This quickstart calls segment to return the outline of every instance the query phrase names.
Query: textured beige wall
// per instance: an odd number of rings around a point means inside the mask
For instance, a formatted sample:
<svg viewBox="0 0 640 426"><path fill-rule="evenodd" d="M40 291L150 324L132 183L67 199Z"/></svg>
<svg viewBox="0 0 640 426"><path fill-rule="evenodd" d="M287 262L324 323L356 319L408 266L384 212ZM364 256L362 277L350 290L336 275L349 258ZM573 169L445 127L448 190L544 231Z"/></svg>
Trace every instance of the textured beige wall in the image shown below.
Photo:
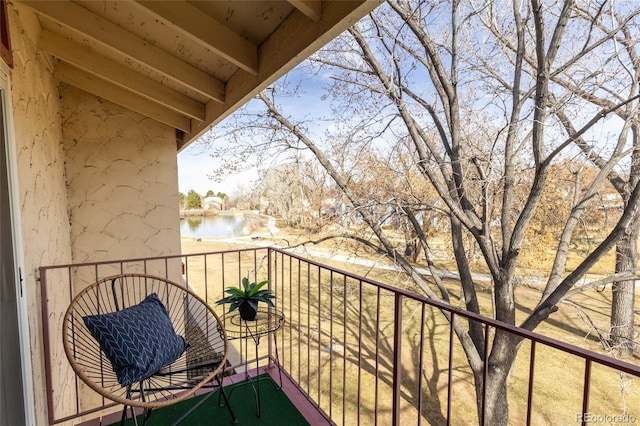
<svg viewBox="0 0 640 426"><path fill-rule="evenodd" d="M167 126L67 85L61 87L61 110L63 146L65 152L68 208L71 226L70 232L73 262L78 263L159 256L180 253L179 212L175 131ZM100 399L91 391L82 394L81 401L84 410L99 406ZM76 292L92 279L75 274ZM154 274L153 267L149 266L145 272ZM107 275L118 271L106 272L103 267L102 273Z"/></svg>
<svg viewBox="0 0 640 426"><path fill-rule="evenodd" d="M72 87L66 85L62 90L62 115L64 144L73 258L75 263L175 254L180 252L177 161L174 129Z"/></svg>
<svg viewBox="0 0 640 426"><path fill-rule="evenodd" d="M24 262L34 382L34 396L37 425L48 424L47 416L40 300L42 284L36 281L38 266L175 254L180 253L176 137L173 129L76 89L62 85L53 78L54 62L36 47L40 29L35 15L25 6L9 3L11 39L15 64L11 77L11 106L13 115ZM61 318L70 301L67 291L55 291L55 285L65 281L55 273L48 275L48 299L53 308L49 316L51 339L55 345L51 371L54 384L55 408L57 415L73 413L75 377L60 347Z"/></svg>
<svg viewBox="0 0 640 426"><path fill-rule="evenodd" d="M9 10L9 21L15 66L11 75L11 101L15 134L15 150L17 158L18 191L20 200L25 284L27 297L29 328L31 343L34 385L33 393L36 407L36 425L47 424L42 333L40 314L40 285L36 280L36 271L39 266L71 262L69 222L67 210L64 170L64 153L61 143L60 111L57 83L52 76L52 65L48 58L37 51L35 41L39 34L39 26L34 16L26 7L10 5ZM62 364L63 360L57 360L51 371L60 377L68 377L68 369ZM61 294L49 294L51 302L62 305L69 302ZM54 324L62 313L52 313ZM65 393L64 389L58 389L61 395Z"/></svg>

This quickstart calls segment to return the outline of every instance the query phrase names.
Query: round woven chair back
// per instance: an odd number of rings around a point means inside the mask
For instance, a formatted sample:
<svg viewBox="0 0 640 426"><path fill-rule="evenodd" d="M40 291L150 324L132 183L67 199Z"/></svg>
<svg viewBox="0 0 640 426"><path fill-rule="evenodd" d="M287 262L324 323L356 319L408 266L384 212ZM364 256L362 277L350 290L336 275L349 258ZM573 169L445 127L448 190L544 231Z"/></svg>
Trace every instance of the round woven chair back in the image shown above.
<svg viewBox="0 0 640 426"><path fill-rule="evenodd" d="M105 398L129 406L145 408L157 408L175 403L191 396L200 388L213 380L225 366L228 347L226 338L218 316L205 301L189 289L163 278L139 274L123 274L102 279L83 290L74 298L67 310L63 322L63 343L65 352L73 369L82 381ZM83 317L120 311L138 304L154 292L166 308L176 333L184 337L189 346L180 357L148 378L128 387L120 384L109 360L85 324Z"/></svg>

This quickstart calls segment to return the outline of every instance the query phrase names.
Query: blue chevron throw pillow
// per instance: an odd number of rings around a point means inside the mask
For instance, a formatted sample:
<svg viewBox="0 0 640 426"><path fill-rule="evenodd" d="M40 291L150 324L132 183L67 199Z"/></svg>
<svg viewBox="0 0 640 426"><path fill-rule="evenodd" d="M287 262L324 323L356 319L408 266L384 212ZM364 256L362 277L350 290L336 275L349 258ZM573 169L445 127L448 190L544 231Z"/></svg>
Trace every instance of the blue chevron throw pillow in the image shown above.
<svg viewBox="0 0 640 426"><path fill-rule="evenodd" d="M183 337L176 334L166 309L158 297L154 292L137 305L118 311L110 313L83 317L84 322L93 336L99 343L101 348L111 363L119 383L123 386L127 386L149 377L165 366L171 363L181 356L188 346Z"/></svg>

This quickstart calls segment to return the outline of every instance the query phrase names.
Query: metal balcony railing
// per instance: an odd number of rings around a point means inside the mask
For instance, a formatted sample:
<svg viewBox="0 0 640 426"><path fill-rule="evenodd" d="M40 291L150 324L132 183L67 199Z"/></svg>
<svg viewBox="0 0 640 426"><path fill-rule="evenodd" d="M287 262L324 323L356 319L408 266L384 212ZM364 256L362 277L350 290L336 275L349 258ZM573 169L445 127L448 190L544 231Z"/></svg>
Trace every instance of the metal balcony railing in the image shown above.
<svg viewBox="0 0 640 426"><path fill-rule="evenodd" d="M640 367L428 299L420 295L347 272L274 248L252 249L40 268L43 328L49 418L51 424L86 420L109 407L109 401L89 396L66 363L58 335L64 311L75 294L97 279L117 273L147 273L186 283L212 305L223 296L224 287L238 284L244 275L259 280L268 279L277 297L276 304L287 318L278 338L278 363L283 372L327 419L338 425L378 424L383 425L460 424L483 424L483 417L477 414L473 377L452 326L453 321L474 321L482 325L487 336L497 331L518 335L523 339L508 388L511 424L571 424L614 419L640 421ZM251 361L258 359L265 364L274 361L274 349L271 343L246 356ZM235 361L240 366L244 361L238 352ZM491 350L488 337L485 351Z"/></svg>

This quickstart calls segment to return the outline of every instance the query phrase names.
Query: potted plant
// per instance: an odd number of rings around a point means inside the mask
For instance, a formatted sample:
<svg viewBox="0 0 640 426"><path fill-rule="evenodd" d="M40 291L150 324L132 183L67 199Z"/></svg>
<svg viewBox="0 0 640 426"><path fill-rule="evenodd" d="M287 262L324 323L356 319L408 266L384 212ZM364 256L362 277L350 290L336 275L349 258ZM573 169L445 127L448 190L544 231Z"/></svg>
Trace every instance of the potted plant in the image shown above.
<svg viewBox="0 0 640 426"><path fill-rule="evenodd" d="M256 319L257 311L259 302L263 302L271 307L275 307L271 299L276 298L271 289L263 289L264 286L268 284L268 279L258 283L254 282L250 282L248 277L242 278L242 288L231 286L226 288L224 292L229 294L229 295L217 301L217 305L229 303L230 305L228 312L231 312L238 308L241 318L246 321L251 321Z"/></svg>

